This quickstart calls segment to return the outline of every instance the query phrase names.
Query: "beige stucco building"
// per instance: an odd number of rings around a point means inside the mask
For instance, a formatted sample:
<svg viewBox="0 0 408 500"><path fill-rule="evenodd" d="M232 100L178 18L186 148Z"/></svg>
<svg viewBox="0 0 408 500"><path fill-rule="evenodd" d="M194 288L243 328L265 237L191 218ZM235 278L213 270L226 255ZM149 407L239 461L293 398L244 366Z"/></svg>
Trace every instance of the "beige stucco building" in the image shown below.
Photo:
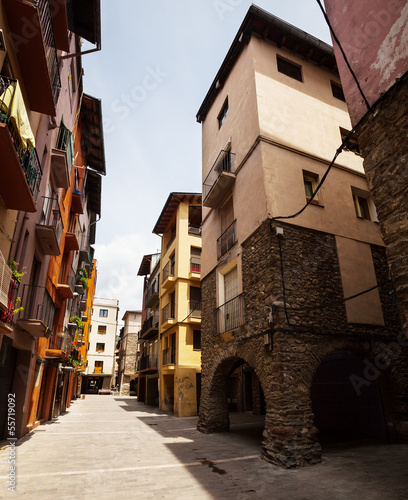
<svg viewBox="0 0 408 500"><path fill-rule="evenodd" d="M397 400L390 397L386 403L379 395L385 385L393 385L394 395L406 384L405 375L396 382L391 370L381 369L377 380L368 382L364 374L364 359L376 359L384 350L381 343L396 342L399 326L392 301L392 285L387 276L385 251L376 220L375 207L369 193L356 140L349 141L340 156L333 158L351 127L331 46L252 5L197 114L197 119L202 125L203 204L201 281L203 301L202 334L202 395L198 428L205 433L229 429L228 413L231 408L266 414L262 455L268 460L287 467L316 463L321 457L320 437L330 434L350 433L387 438L401 438L405 417L396 411ZM364 410L367 399L372 403L368 412Z"/></svg>

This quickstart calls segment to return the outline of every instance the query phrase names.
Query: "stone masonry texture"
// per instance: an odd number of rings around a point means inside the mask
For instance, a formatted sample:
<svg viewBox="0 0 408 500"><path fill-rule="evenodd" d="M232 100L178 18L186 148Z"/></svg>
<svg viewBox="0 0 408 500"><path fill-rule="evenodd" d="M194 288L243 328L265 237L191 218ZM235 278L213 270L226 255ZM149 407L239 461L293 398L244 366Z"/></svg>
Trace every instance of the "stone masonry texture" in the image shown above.
<svg viewBox="0 0 408 500"><path fill-rule="evenodd" d="M387 246L387 255L398 299L400 315L402 319L404 331L408 337L408 182L408 78L404 79L388 93L385 99L381 101L375 109L375 113L368 115L359 132L359 140L361 151L364 157L364 166L370 190L374 196L378 217L383 238Z"/></svg>
<svg viewBox="0 0 408 500"><path fill-rule="evenodd" d="M266 405L265 429L263 433L262 454L267 461L288 468L303 466L317 463L321 460L321 448L313 413L310 393L314 375L322 362L328 355L341 351L351 352L372 363L382 364L378 376L387 395L386 414L389 438L393 440L407 440L408 401L407 396L408 381L407 344L405 337L401 335L399 322L395 320L396 305L383 248L372 245L373 260L378 279L384 280L380 294L386 327L352 324L347 322L335 237L329 234L281 223L285 233L280 241L286 289L287 319L283 306L283 294L279 240L267 220L242 245L242 272L245 307L245 325L234 332L234 340L226 342L216 331L216 279L215 270L202 280L203 313L202 318L202 391L198 429L203 433L221 432L229 429L229 416L226 393L228 376L244 361L254 369L264 393ZM265 333L269 335L270 344L266 346L264 342Z"/></svg>

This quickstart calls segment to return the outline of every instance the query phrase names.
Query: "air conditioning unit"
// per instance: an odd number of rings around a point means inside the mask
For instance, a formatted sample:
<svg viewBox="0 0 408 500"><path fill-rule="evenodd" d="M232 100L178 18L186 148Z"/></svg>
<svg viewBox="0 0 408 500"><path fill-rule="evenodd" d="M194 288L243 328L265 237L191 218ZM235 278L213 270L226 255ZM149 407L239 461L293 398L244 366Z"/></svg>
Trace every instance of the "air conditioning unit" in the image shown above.
<svg viewBox="0 0 408 500"><path fill-rule="evenodd" d="M5 39L4 37L3 30L0 29L0 72L1 70L7 53L6 50Z"/></svg>

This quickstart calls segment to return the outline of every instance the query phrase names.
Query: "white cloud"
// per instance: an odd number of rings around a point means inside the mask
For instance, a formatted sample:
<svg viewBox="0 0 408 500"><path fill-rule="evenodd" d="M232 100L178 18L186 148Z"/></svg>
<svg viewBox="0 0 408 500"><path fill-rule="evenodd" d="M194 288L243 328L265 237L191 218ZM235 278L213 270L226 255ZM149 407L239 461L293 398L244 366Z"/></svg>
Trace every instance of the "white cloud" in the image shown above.
<svg viewBox="0 0 408 500"><path fill-rule="evenodd" d="M143 277L137 276L140 264L144 254L154 253L155 249L150 248L146 236L139 234L123 234L125 235L115 236L108 244L95 244L95 256L98 262L97 268L98 272L96 294L97 297L119 299L120 312L119 317L120 319L126 310L141 310L142 304L143 282Z"/></svg>

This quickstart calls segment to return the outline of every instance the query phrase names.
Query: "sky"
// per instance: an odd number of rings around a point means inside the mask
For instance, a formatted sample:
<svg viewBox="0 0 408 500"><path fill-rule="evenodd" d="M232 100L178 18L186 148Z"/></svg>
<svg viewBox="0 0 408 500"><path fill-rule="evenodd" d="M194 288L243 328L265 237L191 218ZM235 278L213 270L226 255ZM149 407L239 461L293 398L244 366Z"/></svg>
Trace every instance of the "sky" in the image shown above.
<svg viewBox="0 0 408 500"><path fill-rule="evenodd" d="M137 0L101 0L102 30L102 51L83 56L85 92L102 100L103 121L107 175L103 178L101 220L97 223L96 257L98 264L97 297L119 299L119 320L127 310L142 310L143 278L137 275L143 255L159 252L162 240L152 231L170 192L201 192L201 125L196 122L196 114L252 2L245 0ZM316 0L258 0L256 5L324 41L331 44L330 35Z"/></svg>

